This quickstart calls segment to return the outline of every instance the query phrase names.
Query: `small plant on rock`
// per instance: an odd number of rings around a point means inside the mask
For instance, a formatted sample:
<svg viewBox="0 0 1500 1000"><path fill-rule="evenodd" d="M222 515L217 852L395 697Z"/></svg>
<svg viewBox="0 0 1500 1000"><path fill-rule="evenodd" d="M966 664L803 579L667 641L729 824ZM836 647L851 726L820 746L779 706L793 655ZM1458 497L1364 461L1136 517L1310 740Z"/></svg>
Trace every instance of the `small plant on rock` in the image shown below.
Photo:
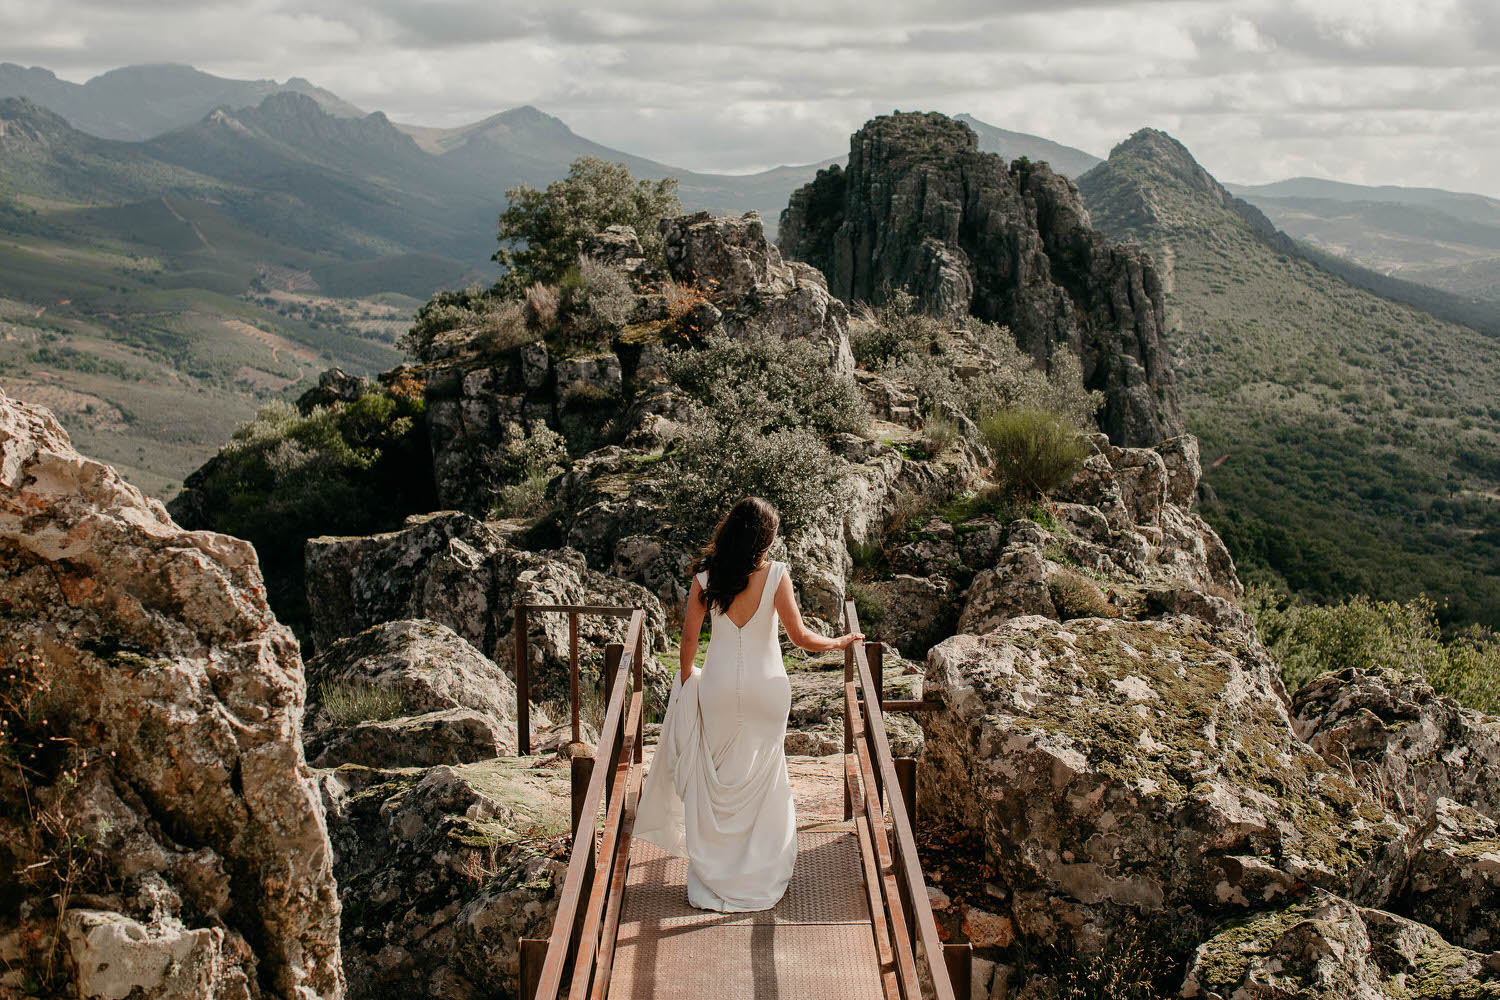
<svg viewBox="0 0 1500 1000"><path fill-rule="evenodd" d="M323 712L332 724L339 726L352 725L362 722L385 721L403 716L409 708L400 692L387 688L350 682L326 682L319 686L319 700Z"/></svg>
<svg viewBox="0 0 1500 1000"><path fill-rule="evenodd" d="M1050 573L1047 582L1048 592L1060 620L1066 621L1078 618L1119 618L1121 612L1107 601L1097 585L1079 572L1069 569L1064 569Z"/></svg>
<svg viewBox="0 0 1500 1000"><path fill-rule="evenodd" d="M980 434L992 458L993 468L1001 488L1018 495L1043 497L1068 481L1078 472L1088 455L1088 448L1075 425L1057 412L1027 407L994 411L983 416L979 423Z"/></svg>

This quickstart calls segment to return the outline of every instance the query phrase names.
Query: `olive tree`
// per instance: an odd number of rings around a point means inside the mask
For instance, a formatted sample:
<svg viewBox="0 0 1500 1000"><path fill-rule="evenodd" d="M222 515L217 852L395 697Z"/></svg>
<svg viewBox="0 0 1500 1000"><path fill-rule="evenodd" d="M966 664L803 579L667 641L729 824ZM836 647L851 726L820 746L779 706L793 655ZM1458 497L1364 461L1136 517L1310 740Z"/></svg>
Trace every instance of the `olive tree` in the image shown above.
<svg viewBox="0 0 1500 1000"><path fill-rule="evenodd" d="M682 213L675 178L636 180L624 164L608 162L594 157L581 157L572 162L568 176L540 190L525 184L507 190L508 207L500 213L498 237L501 245L492 258L508 269L499 284L507 295L520 296L533 282L556 284L577 262L579 246L586 239L609 226L619 224L633 226L649 259L658 264L663 264L659 219Z"/></svg>

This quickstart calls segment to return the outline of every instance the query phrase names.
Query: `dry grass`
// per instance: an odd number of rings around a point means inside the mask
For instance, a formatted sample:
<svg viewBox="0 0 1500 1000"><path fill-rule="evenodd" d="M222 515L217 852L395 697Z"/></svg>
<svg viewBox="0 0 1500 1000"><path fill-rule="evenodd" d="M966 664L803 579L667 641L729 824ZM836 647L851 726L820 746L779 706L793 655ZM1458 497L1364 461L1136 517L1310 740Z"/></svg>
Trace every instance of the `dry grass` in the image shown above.
<svg viewBox="0 0 1500 1000"><path fill-rule="evenodd" d="M405 700L399 692L384 688L346 682L326 682L319 686L319 701L323 710L335 725L350 725L368 721L384 721L402 716L409 710Z"/></svg>

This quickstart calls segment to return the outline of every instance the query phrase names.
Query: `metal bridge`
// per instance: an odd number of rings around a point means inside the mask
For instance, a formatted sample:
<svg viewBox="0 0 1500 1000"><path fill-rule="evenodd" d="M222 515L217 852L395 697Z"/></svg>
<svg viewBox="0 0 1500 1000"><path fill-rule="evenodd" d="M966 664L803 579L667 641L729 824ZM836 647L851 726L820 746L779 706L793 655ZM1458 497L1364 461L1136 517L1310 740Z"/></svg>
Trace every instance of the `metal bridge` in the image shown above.
<svg viewBox="0 0 1500 1000"><path fill-rule="evenodd" d="M573 737L579 738L578 616L588 614L630 618L626 642L606 647L604 678L607 704L595 758L573 758L573 845L550 938L521 940L520 971L522 1000L637 1000L641 998L713 998L717 1000L969 1000L970 945L940 942L914 840L916 760L892 758L884 723L884 712L926 710L932 703L883 699L880 644L859 642L844 653L844 812L799 824L797 866L786 894L774 909L749 913L719 913L692 909L686 899L686 859L667 855L651 844L631 838L642 779L644 610L636 608L526 604L515 608L516 668L520 753L529 753L527 618L534 613L566 613L570 619L570 672ZM854 603L844 602L847 628L860 630Z"/></svg>

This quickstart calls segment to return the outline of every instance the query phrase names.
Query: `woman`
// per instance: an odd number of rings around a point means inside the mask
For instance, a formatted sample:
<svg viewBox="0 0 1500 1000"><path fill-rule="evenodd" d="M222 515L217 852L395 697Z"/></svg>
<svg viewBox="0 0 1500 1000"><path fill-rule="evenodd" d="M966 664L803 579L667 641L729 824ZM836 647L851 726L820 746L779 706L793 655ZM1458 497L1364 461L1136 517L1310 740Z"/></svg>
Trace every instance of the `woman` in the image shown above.
<svg viewBox="0 0 1500 1000"><path fill-rule="evenodd" d="M687 882L689 904L702 909L738 912L772 908L785 892L796 860L796 822L783 745L790 705L790 687L780 653L778 619L794 644L808 651L842 650L864 636L853 633L830 639L812 632L803 623L785 563L766 560L780 523L774 507L762 498L749 497L739 502L721 521L697 565L686 603L680 662L637 813L634 835L690 859ZM705 612L711 615L711 637L702 668L693 667Z"/></svg>

